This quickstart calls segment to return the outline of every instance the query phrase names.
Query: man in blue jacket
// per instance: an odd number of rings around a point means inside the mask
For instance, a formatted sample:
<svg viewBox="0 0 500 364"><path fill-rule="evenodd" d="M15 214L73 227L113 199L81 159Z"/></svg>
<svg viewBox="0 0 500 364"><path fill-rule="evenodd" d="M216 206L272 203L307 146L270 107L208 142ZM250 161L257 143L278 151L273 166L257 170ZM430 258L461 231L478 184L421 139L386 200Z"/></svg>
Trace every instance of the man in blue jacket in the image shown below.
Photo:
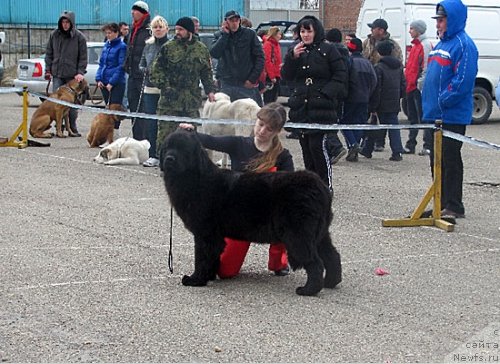
<svg viewBox="0 0 500 364"><path fill-rule="evenodd" d="M436 27L440 41L429 54L427 73L422 94L423 102L423 120L429 122L442 119L444 129L458 134L465 135L466 125L470 124L472 119L473 99L472 95L478 67L478 52L475 44L465 31L467 15L467 9L461 0L443 0L436 6ZM463 166L461 154L462 142L446 137L443 139L442 160L442 191L441 202L443 210L440 215L457 218L465 218L465 212L462 200ZM431 155L431 169L433 164L433 150Z"/></svg>

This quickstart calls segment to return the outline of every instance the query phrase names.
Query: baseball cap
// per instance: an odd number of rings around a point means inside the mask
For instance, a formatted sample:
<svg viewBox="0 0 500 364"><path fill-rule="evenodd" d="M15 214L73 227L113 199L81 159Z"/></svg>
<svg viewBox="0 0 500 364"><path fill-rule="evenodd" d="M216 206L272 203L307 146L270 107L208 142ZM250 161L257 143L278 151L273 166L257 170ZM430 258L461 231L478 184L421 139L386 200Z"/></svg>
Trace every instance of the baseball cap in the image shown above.
<svg viewBox="0 0 500 364"><path fill-rule="evenodd" d="M447 14L445 9L442 5L438 5L436 9L436 15L431 18L435 19L445 17L447 17Z"/></svg>
<svg viewBox="0 0 500 364"><path fill-rule="evenodd" d="M227 12L226 13L224 19L227 20L231 18L236 17L241 18L240 14L236 11L235 10L231 10Z"/></svg>
<svg viewBox="0 0 500 364"><path fill-rule="evenodd" d="M367 26L373 29L374 28L381 28L385 30L389 29L388 28L388 25L386 21L384 19L378 18L380 19L377 19L371 23L366 24L369 25Z"/></svg>

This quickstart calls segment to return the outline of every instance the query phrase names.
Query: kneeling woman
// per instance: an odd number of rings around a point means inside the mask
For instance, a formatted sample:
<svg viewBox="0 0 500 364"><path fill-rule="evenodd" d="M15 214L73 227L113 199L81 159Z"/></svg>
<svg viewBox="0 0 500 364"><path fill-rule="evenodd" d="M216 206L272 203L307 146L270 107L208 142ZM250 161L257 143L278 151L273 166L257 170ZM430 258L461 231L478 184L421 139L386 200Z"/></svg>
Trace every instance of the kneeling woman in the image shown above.
<svg viewBox="0 0 500 364"><path fill-rule="evenodd" d="M269 103L258 112L253 135L248 137L236 136L214 136L198 133L199 139L205 148L222 152L229 154L231 161L231 169L237 171L267 172L272 171L293 171L294 167L292 157L289 151L282 146L279 136L286 120L286 111L280 103ZM236 276L240 270L250 245L248 241L237 240L225 237L226 246L220 258L220 263L218 274L220 278L228 278ZM276 275L287 275L289 271L285 247L283 243L271 243L269 250L268 270L274 271ZM190 130L195 129L192 124L181 123L179 127Z"/></svg>

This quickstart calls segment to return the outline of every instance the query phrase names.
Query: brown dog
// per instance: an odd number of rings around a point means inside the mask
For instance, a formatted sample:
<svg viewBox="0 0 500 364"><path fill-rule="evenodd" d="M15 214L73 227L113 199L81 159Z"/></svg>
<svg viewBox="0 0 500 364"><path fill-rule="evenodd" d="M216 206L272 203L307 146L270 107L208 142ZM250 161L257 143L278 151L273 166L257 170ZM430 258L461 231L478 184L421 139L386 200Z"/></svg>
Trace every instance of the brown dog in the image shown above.
<svg viewBox="0 0 500 364"><path fill-rule="evenodd" d="M91 148L97 147L107 141L110 145L113 141L113 131L115 122L122 119L120 116L101 113L98 113L94 118L91 123L91 127L89 132L87 136L87 140ZM125 111L121 104L109 104L109 110Z"/></svg>
<svg viewBox="0 0 500 364"><path fill-rule="evenodd" d="M62 124L64 119L66 128L68 131L68 135L72 136L76 135L69 125L69 115L70 107L55 103L45 100L38 108L32 116L30 126L30 135L36 138L52 138L53 134L45 132L50 129L52 121L56 121L56 135L61 138L65 136L62 131ZM80 97L88 93L88 85L87 81L83 80L79 82L73 79L64 85L58 88L56 92L50 94L50 97L60 100L72 103L77 103Z"/></svg>

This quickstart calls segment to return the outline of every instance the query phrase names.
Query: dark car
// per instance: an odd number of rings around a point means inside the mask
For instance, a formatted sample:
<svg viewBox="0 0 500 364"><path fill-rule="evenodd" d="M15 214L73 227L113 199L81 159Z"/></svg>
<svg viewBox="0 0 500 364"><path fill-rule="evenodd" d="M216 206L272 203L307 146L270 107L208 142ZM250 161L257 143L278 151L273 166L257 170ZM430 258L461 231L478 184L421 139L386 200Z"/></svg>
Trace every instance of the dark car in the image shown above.
<svg viewBox="0 0 500 364"><path fill-rule="evenodd" d="M275 26L279 27L281 32L283 35L283 39L292 39L293 37L293 32L297 24L297 22L291 21L270 21L268 22L261 23L253 30L255 30L257 34L262 33L263 31L267 32L267 31L270 27Z"/></svg>
<svg viewBox="0 0 500 364"><path fill-rule="evenodd" d="M283 39L278 43L280 44L282 59L282 63L283 65L286 54L290 48L291 47L295 44L295 41L291 39ZM280 83L280 87L279 96L289 97L290 96L293 89L293 86L288 82L282 78Z"/></svg>

